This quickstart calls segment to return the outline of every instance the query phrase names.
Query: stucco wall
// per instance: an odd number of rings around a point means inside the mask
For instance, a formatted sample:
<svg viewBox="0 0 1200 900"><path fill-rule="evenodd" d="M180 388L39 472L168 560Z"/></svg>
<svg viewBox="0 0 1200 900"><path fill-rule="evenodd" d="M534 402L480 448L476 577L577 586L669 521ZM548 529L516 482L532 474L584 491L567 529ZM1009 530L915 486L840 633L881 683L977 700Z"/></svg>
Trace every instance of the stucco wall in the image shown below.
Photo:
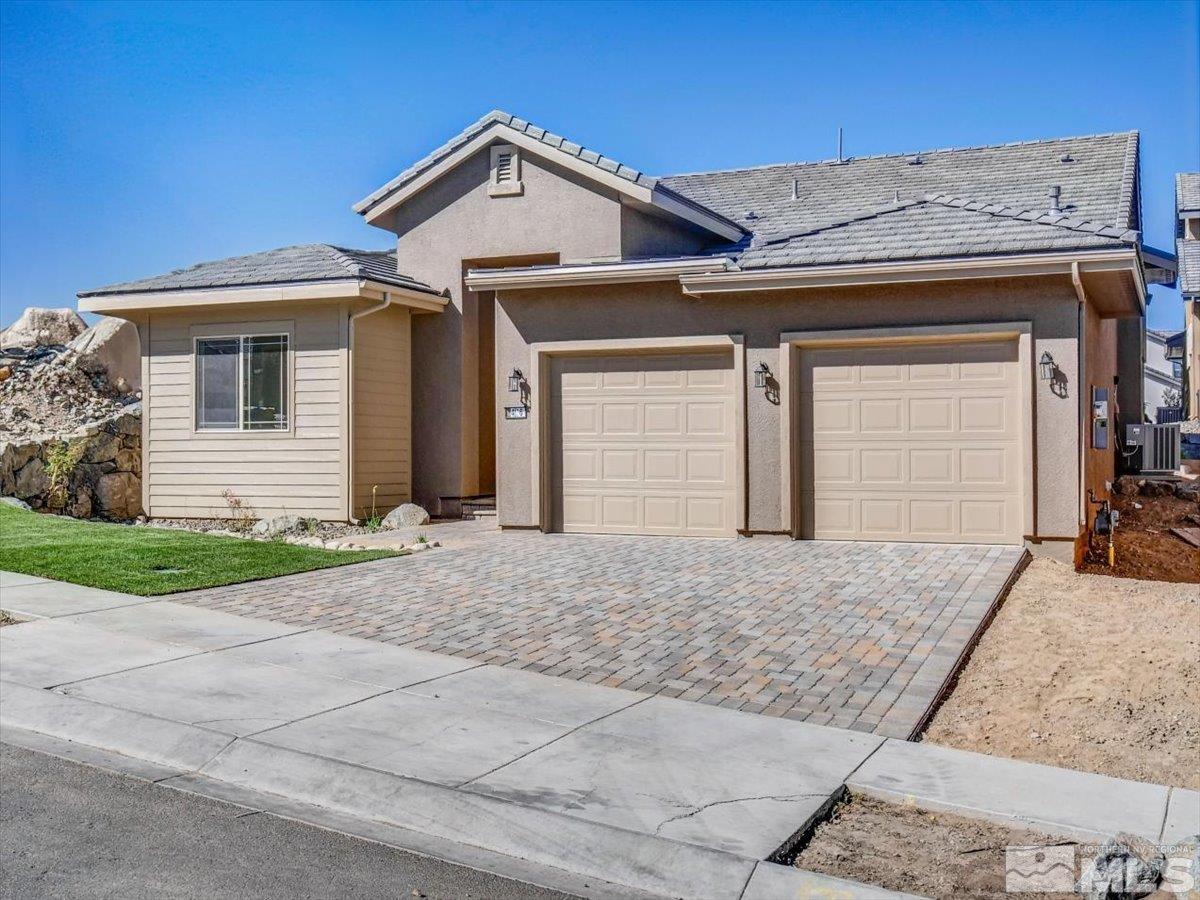
<svg viewBox="0 0 1200 900"><path fill-rule="evenodd" d="M781 331L983 322L1032 321L1034 361L1049 350L1065 379L1065 397L1054 394L1050 382L1034 379L1035 511L1039 536L1074 538L1078 532L1079 453L1077 440L1079 400L1077 298L1068 278L1044 278L751 293L696 299L683 296L677 283L600 286L500 293L497 300L496 331L498 370L531 366L529 345L535 342L741 333L745 337L747 373L763 360L774 373L779 372L779 343ZM778 531L781 527L780 409L760 390L748 389L746 401L748 527L752 531ZM498 422L498 506L501 525L533 526L530 421ZM497 391L497 410L505 403L505 395Z"/></svg>
<svg viewBox="0 0 1200 900"><path fill-rule="evenodd" d="M520 196L488 197L490 158L486 148L404 203L396 213L393 224L402 271L441 289L449 289L452 301L440 316L414 316L413 332L414 500L432 508L439 496L475 493L480 484L478 408L475 380L480 335L477 299L463 290L463 261L550 255L564 262L620 258L622 250L622 208L616 194L523 152L520 172L525 191Z"/></svg>

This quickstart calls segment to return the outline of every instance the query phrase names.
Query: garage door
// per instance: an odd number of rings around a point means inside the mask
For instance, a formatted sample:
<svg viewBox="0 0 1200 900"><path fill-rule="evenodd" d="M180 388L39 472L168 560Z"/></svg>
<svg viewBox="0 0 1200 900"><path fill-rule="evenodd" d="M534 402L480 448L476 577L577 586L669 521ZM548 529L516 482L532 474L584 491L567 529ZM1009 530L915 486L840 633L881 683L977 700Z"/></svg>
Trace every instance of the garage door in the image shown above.
<svg viewBox="0 0 1200 900"><path fill-rule="evenodd" d="M551 404L555 412L551 440L554 517L556 529L569 532L711 536L730 536L736 532L736 414L732 352L706 354L558 358L552 362Z"/></svg>
<svg viewBox="0 0 1200 900"><path fill-rule="evenodd" d="M1022 536L1022 453L1018 352L1015 340L1003 342L805 350L801 355L801 534L821 539L905 540L930 542L1019 543Z"/></svg>

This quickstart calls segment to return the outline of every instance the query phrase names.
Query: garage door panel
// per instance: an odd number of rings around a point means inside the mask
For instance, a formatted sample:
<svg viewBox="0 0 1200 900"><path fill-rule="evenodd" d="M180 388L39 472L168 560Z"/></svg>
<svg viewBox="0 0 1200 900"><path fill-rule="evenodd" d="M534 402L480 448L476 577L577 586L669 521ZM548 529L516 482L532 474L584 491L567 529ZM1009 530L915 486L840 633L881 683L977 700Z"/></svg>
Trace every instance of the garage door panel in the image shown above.
<svg viewBox="0 0 1200 900"><path fill-rule="evenodd" d="M736 417L732 354L703 353L556 359L552 373L552 403L561 411L554 421L555 523L565 531L702 535L732 535L735 531Z"/></svg>
<svg viewBox="0 0 1200 900"><path fill-rule="evenodd" d="M816 538L847 539L1019 542L1022 481L1019 373L1015 341L921 346L831 348L802 352L800 371L801 533Z"/></svg>

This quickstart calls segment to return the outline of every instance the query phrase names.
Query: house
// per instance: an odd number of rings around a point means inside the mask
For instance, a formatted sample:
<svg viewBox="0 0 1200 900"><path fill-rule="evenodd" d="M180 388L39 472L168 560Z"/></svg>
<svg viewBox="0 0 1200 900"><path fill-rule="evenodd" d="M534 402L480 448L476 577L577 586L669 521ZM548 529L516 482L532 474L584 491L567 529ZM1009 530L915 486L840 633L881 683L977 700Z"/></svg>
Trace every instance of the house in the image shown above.
<svg viewBox="0 0 1200 900"><path fill-rule="evenodd" d="M1178 173L1175 182L1176 210L1176 254L1178 261L1178 285L1184 304L1184 332L1170 341L1171 358L1181 362L1185 412L1189 419L1200 419L1200 173Z"/></svg>
<svg viewBox="0 0 1200 900"><path fill-rule="evenodd" d="M1173 357L1169 344L1176 333L1167 331L1147 329L1146 334L1144 365L1144 411L1147 421L1155 421L1158 407L1178 406L1174 399L1181 396L1180 361Z"/></svg>
<svg viewBox="0 0 1200 900"><path fill-rule="evenodd" d="M145 508L151 516L219 515L225 488L244 494L255 510L347 518L367 515L372 484L380 507L409 497L446 515L478 496L495 495L500 526L554 531L703 536L770 534L804 538L993 543L1076 541L1087 530L1090 491L1101 497L1114 476L1118 399L1140 413L1146 281L1159 271L1145 258L1140 235L1139 140L1136 132L654 177L499 110L488 114L354 206L358 215L395 236L394 255L315 246L270 251L79 294L81 309L131 318L143 334L146 423Z"/></svg>

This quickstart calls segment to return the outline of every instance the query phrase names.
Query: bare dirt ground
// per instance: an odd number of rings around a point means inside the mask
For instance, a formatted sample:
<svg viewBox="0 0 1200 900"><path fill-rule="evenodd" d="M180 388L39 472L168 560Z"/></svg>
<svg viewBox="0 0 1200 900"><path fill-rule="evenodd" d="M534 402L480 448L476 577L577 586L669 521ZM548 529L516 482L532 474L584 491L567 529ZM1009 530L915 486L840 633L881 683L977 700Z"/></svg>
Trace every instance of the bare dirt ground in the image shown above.
<svg viewBox="0 0 1200 900"><path fill-rule="evenodd" d="M1081 571L1127 578L1173 582L1200 583L1200 551L1172 533L1171 528L1195 527L1199 523L1188 517L1200 515L1200 503L1171 495L1159 496L1136 495L1128 497L1114 496L1113 506L1120 512L1120 521L1115 533L1116 565L1110 569L1107 565L1107 544L1099 538L1094 538L1092 548L1081 567Z"/></svg>
<svg viewBox="0 0 1200 900"><path fill-rule="evenodd" d="M888 803L856 795L835 809L830 819L818 827L793 864L799 868L908 893L937 898L979 898L983 900L1010 900L1015 896L1030 900L1045 900L1078 897L1075 893L1005 893L1006 846L1077 846L1034 831L1014 829L984 821ZM1077 873L1079 850L1073 850L1077 862L1072 871Z"/></svg>
<svg viewBox="0 0 1200 900"><path fill-rule="evenodd" d="M921 740L963 749L1137 780L1200 789L1200 591L1193 585L1142 581L1074 572L1070 566L1048 559L1035 559L1023 573L970 658L950 696L936 714Z"/></svg>

